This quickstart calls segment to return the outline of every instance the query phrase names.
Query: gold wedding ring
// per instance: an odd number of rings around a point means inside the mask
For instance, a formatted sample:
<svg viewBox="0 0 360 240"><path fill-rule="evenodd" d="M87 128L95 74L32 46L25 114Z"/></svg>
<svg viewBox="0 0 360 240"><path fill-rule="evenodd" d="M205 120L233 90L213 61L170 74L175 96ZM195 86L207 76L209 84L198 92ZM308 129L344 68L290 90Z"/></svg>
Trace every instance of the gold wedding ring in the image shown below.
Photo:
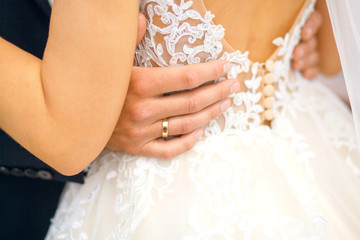
<svg viewBox="0 0 360 240"><path fill-rule="evenodd" d="M162 136L163 138L167 138L168 136L169 125L168 122L168 118L164 118L163 120L162 118Z"/></svg>

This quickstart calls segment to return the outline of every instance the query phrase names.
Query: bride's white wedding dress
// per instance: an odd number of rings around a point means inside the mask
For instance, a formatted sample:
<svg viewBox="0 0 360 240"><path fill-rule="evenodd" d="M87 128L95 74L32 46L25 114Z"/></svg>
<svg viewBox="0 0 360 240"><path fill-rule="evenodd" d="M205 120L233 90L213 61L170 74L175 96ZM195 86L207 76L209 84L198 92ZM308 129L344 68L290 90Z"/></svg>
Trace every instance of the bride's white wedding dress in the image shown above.
<svg viewBox="0 0 360 240"><path fill-rule="evenodd" d="M67 184L46 239L125 239L168 240L247 239L260 240L268 239L307 240L325 239L338 240L342 239L351 240L360 239L360 178L359 157L351 113L345 105L330 91L317 81L308 81L289 67L293 49L299 41L302 26L314 8L315 0L307 0L289 33L272 41L279 47L266 63L256 63L249 60L247 52L242 53L231 48L224 38L225 32L223 27L212 22L214 16L206 10L201 0L140 0L140 9L146 14L148 22L146 37L136 51L138 65L150 67L197 63L217 59L226 59L232 63L232 68L227 77L232 78L237 77L243 85L241 91L232 95L233 105L223 115L206 126L206 136L190 151L171 160L165 160L129 155L124 153L105 151L91 164L84 185L71 183Z"/></svg>

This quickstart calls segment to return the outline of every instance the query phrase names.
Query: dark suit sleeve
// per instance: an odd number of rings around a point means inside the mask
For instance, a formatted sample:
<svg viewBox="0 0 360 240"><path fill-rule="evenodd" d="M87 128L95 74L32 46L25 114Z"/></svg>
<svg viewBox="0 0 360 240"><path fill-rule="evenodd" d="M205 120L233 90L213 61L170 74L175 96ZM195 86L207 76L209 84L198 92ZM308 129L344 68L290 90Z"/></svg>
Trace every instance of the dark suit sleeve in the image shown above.
<svg viewBox="0 0 360 240"><path fill-rule="evenodd" d="M48 35L50 15L51 10L47 0L0 0L0 36L10 42L39 58L42 58ZM63 181L83 182L83 173L72 177L66 177L60 174L53 169L42 162L17 143L4 132L0 130L0 174L7 174L20 177L38 178L46 180Z"/></svg>

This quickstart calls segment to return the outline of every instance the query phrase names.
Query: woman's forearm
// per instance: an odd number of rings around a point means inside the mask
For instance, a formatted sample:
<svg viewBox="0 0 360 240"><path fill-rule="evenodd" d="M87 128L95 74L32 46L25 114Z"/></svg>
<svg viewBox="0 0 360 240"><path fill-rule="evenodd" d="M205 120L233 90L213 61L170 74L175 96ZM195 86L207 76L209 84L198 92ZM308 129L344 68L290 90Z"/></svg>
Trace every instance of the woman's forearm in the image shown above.
<svg viewBox="0 0 360 240"><path fill-rule="evenodd" d="M0 126L21 144L39 158L62 173L69 175L77 173L93 160L104 147L112 132L122 108L128 85L134 52L137 29L138 2L121 0L63 0L55 1L51 20L48 44L42 62L1 39L0 46L1 50L0 63L0 77L2 93L0 99Z"/></svg>

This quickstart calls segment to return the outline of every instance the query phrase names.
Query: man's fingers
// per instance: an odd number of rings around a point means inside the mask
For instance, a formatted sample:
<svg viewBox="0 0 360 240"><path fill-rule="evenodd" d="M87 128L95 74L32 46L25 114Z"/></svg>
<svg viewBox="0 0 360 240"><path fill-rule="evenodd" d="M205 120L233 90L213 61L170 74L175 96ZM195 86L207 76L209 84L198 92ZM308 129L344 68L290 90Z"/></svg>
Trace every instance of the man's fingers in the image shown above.
<svg viewBox="0 0 360 240"><path fill-rule="evenodd" d="M188 134L186 134L178 138L171 139L166 141L162 139L158 139L151 141L144 145L140 154L144 154L146 155L163 159L170 159L182 153L189 151L195 144L199 138L201 138L204 132L201 128Z"/></svg>
<svg viewBox="0 0 360 240"><path fill-rule="evenodd" d="M307 68L314 67L312 66L317 66L319 62L319 56L318 52L312 52L311 54L300 60L293 62L293 68L296 70L303 70Z"/></svg>
<svg viewBox="0 0 360 240"><path fill-rule="evenodd" d="M322 16L318 11L314 11L310 16L304 26L302 30L301 37L303 41L307 41L313 37L318 31L322 23Z"/></svg>
<svg viewBox="0 0 360 240"><path fill-rule="evenodd" d="M311 67L313 68L308 68L303 71L303 76L308 79L312 79L316 77L319 73L319 68L317 67Z"/></svg>
<svg viewBox="0 0 360 240"><path fill-rule="evenodd" d="M317 74L317 67L316 67L319 63L319 55L317 52L317 42L316 35L322 23L322 17L319 12L315 11L310 16L304 26L302 30L301 37L301 43L294 49L293 56L292 67L296 70L301 70L304 76L308 78L314 78Z"/></svg>
<svg viewBox="0 0 360 240"><path fill-rule="evenodd" d="M163 118L169 118L169 135L176 135L188 133L205 124L206 124L219 115L229 107L231 103L229 99L225 99L233 92L237 92L240 88L240 85L236 79L229 79L213 84L207 85L188 92L179 93L169 96L162 96L156 99L152 99L151 101L143 101L136 105L132 106L133 110L127 111L131 113L129 118L136 122L149 122L154 123L143 129L139 132L137 127L132 130L137 134L132 134L132 139L141 136L148 140L156 139L161 136L161 126Z"/></svg>
<svg viewBox="0 0 360 240"><path fill-rule="evenodd" d="M231 103L230 99L226 99L222 101L214 104L206 108L199 112L192 114L185 115L172 117L168 119L168 127L169 135L172 136L181 135L189 133L201 127L217 117L230 107ZM152 125L149 134L148 138L157 138L161 136L162 128L162 120L159 120Z"/></svg>
<svg viewBox="0 0 360 240"><path fill-rule="evenodd" d="M189 91L178 93L168 96L161 96L153 98L146 98L138 100L137 103L129 105L123 108L123 115L127 112L127 119L137 123L147 123L147 124L156 122L164 118L189 114L201 111L205 108L228 97L231 93L236 92L240 89L240 85L236 79L227 79L215 84L211 84Z"/></svg>
<svg viewBox="0 0 360 240"><path fill-rule="evenodd" d="M303 58L308 55L310 53L315 51L317 47L317 39L315 38L313 38L309 40L310 41L300 43L294 50L293 59L295 61L299 60Z"/></svg>
<svg viewBox="0 0 360 240"><path fill-rule="evenodd" d="M239 82L235 79L224 80L224 81L202 87L191 91L180 93L165 97L160 97L156 100L158 101L157 108L153 111L157 111L155 116L159 119L167 117L177 116L182 115L198 112L211 105L229 96L231 93L239 91L240 87Z"/></svg>
<svg viewBox="0 0 360 240"><path fill-rule="evenodd" d="M162 68L161 67L153 68L133 68L133 75L131 80L129 90L142 97L152 96L189 89L195 88L203 84L219 78L225 75L231 69L231 64L223 60L217 60L206 63L194 64L183 66L178 66Z"/></svg>
<svg viewBox="0 0 360 240"><path fill-rule="evenodd" d="M186 134L200 127L209 122L217 117L230 107L231 103L230 99L225 99L225 100L208 107L201 111L194 114L180 116L169 118L169 135L179 135Z"/></svg>
<svg viewBox="0 0 360 240"><path fill-rule="evenodd" d="M138 20L138 31L136 45L138 45L140 43L144 36L146 31L146 17L143 15L145 14L139 13Z"/></svg>

